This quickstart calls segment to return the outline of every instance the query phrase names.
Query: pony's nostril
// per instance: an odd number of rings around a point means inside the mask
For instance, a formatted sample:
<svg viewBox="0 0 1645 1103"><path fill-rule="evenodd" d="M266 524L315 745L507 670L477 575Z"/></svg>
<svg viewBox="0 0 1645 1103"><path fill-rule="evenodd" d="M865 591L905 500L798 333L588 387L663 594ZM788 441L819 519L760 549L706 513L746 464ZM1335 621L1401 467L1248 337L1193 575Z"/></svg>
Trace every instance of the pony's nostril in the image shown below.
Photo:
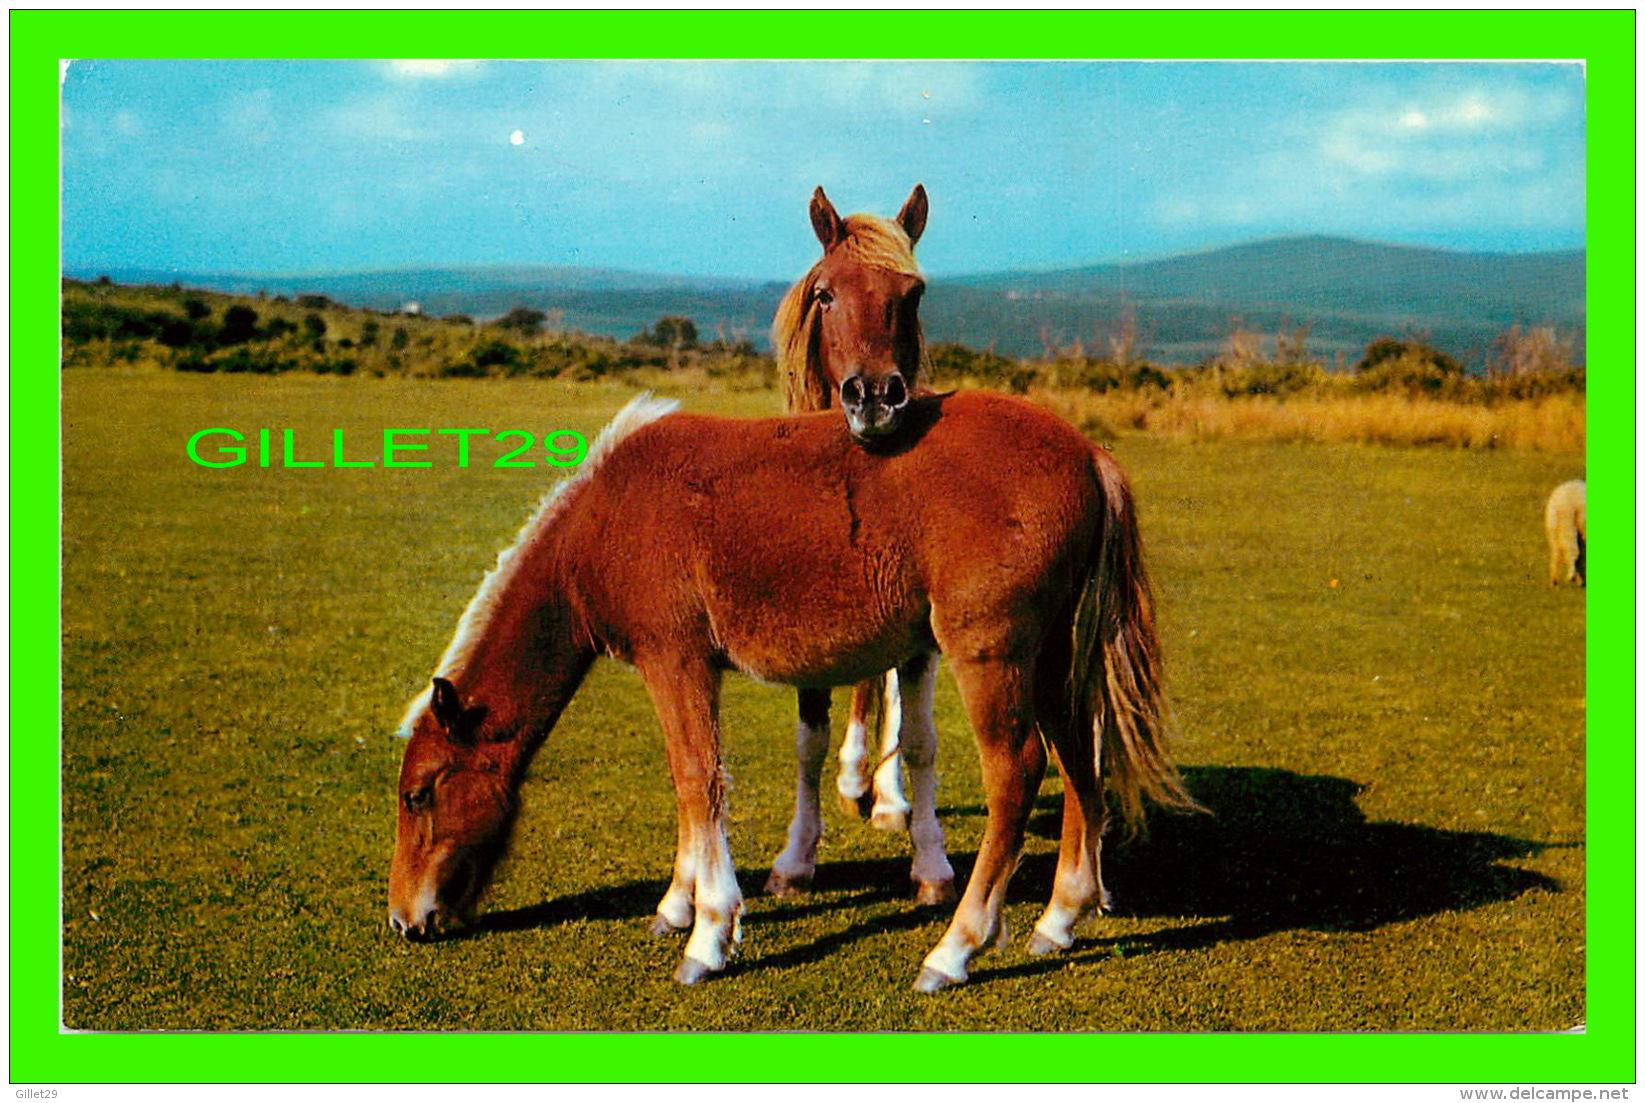
<svg viewBox="0 0 1645 1103"><path fill-rule="evenodd" d="M842 403L849 406L858 406L864 401L866 393L862 377L853 374L841 383L840 392Z"/></svg>
<svg viewBox="0 0 1645 1103"><path fill-rule="evenodd" d="M883 400L886 405L895 408L905 405L909 398L909 392L906 384L900 373L892 373L886 381Z"/></svg>

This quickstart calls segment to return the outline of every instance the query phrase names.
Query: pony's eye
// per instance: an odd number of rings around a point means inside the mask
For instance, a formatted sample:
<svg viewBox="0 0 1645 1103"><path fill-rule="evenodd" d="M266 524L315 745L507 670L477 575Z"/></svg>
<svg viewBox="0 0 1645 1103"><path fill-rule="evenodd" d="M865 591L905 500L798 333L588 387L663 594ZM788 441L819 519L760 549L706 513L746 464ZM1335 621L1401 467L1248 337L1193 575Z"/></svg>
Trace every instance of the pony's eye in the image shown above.
<svg viewBox="0 0 1645 1103"><path fill-rule="evenodd" d="M432 791L430 787L426 786L418 789L406 792L401 798L407 811L415 813L426 809L432 802Z"/></svg>
<svg viewBox="0 0 1645 1103"><path fill-rule="evenodd" d="M818 288L816 295L816 301L820 307L827 308L834 302L834 295L832 291L826 288Z"/></svg>

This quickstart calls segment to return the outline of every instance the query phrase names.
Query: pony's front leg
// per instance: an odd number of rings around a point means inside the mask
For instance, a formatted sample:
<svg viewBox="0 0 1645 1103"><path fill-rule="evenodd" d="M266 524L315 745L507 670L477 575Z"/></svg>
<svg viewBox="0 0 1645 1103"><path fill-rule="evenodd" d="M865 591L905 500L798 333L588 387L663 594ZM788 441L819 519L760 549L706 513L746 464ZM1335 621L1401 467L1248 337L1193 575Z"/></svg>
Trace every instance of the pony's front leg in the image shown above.
<svg viewBox="0 0 1645 1103"><path fill-rule="evenodd" d="M1003 915L1004 893L1020 852L1031 807L1044 772L1046 755L1035 726L1027 667L1003 659L957 661L953 668L978 741L988 812L984 836L965 893L944 936L926 958L915 988L930 993L967 981L969 960L988 945L1007 941Z"/></svg>
<svg viewBox="0 0 1645 1103"><path fill-rule="evenodd" d="M913 800L909 828L914 854L911 876L917 887L916 899L919 904L945 903L954 899L954 873L945 850L945 836L936 815L936 770L937 736L934 720L934 695L937 665L935 654L918 657L899 668L897 680L901 687L902 758L907 762Z"/></svg>
<svg viewBox="0 0 1645 1103"><path fill-rule="evenodd" d="M789 895L808 891L815 873L816 853L822 830L819 790L823 764L826 758L830 733L829 714L831 693L826 689L802 689L798 691L799 717L796 733L796 753L798 764L795 812L788 831L786 846L773 863L764 891L773 895Z"/></svg>
<svg viewBox="0 0 1645 1103"><path fill-rule="evenodd" d="M689 891L692 907L692 930L674 979L688 985L723 970L740 933L739 922L742 904L726 832L725 789L717 711L720 675L705 661L672 657L642 659L640 668L665 734L669 765L676 793L679 829L674 881L659 910L658 925L681 926L664 908L678 909Z"/></svg>

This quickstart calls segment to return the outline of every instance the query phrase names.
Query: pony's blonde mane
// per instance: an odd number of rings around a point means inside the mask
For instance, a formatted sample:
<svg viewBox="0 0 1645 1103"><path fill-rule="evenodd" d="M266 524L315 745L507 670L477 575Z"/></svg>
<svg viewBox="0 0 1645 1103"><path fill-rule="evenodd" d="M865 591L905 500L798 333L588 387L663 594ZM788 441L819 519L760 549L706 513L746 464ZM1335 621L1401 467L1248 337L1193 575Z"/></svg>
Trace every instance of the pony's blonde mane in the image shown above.
<svg viewBox="0 0 1645 1103"><path fill-rule="evenodd" d="M824 261L820 260L787 292L777 308L772 331L772 342L784 391L784 409L789 412L809 412L829 408L832 396L814 357L816 284ZM843 219L844 237L833 249L846 251L861 265L916 277L920 275L908 234L897 221L866 214L855 214Z"/></svg>
<svg viewBox="0 0 1645 1103"><path fill-rule="evenodd" d="M600 432L575 473L548 490L511 545L500 552L494 567L488 572L460 618L454 635L432 675L454 680L462 673L520 567L522 549L530 546L549 529L573 489L587 482L619 443L648 424L676 411L680 402L643 392L626 404ZM424 688L410 704L396 734L408 739L419 716L429 707L432 685Z"/></svg>

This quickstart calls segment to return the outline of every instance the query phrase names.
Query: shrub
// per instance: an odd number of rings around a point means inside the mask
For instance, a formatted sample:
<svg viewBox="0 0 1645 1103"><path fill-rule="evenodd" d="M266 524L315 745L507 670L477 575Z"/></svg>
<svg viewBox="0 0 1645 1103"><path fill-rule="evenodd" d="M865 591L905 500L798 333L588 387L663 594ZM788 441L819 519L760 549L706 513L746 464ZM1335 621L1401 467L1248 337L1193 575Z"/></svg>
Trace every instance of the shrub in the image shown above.
<svg viewBox="0 0 1645 1103"><path fill-rule="evenodd" d="M964 378L987 384L1001 384L1020 375L1022 368L1017 362L1001 356L990 350L977 351L959 344L938 344L928 348L928 360L934 376L945 378Z"/></svg>
<svg viewBox="0 0 1645 1103"><path fill-rule="evenodd" d="M497 320L495 324L501 328L517 330L523 333L533 334L539 332L548 315L543 312L521 306L513 309Z"/></svg>
<svg viewBox="0 0 1645 1103"><path fill-rule="evenodd" d="M225 312L223 323L218 335L218 342L223 345L232 345L244 343L254 339L258 336L257 329L258 314L252 308L239 304L231 305Z"/></svg>
<svg viewBox="0 0 1645 1103"><path fill-rule="evenodd" d="M633 339L635 343L673 349L695 349L698 345L698 330L691 318L675 316L664 316L650 329L635 335Z"/></svg>
<svg viewBox="0 0 1645 1103"><path fill-rule="evenodd" d="M1355 367L1356 371L1362 373L1390 362L1396 362L1408 365L1427 365L1439 375L1451 375L1462 374L1462 366L1450 356L1435 349L1425 341L1409 338L1397 338L1384 336L1372 340L1367 346L1364 354Z"/></svg>
<svg viewBox="0 0 1645 1103"><path fill-rule="evenodd" d="M194 326L190 321L179 318L171 318L162 323L157 338L162 345L176 349L187 347L194 344L197 336Z"/></svg>

